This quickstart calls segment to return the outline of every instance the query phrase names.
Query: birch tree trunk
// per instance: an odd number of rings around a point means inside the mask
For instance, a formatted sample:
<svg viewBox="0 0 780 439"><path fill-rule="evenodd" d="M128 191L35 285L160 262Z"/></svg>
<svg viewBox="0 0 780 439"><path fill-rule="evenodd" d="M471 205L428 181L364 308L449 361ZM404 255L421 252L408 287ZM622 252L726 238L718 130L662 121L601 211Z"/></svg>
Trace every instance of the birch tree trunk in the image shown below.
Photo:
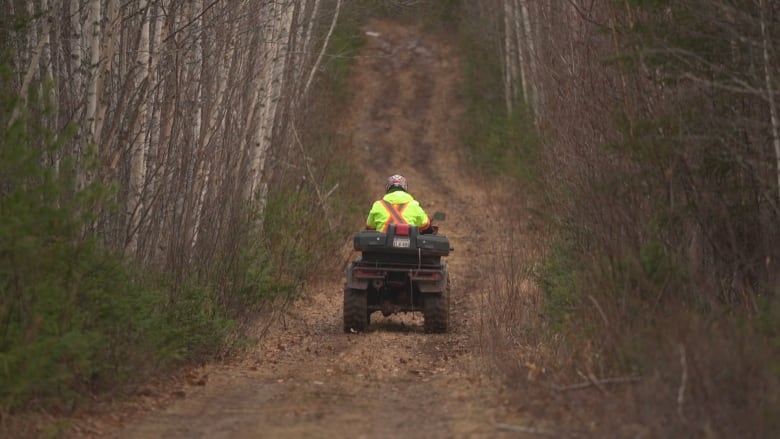
<svg viewBox="0 0 780 439"><path fill-rule="evenodd" d="M150 96L151 106L149 124L149 149L147 155L151 172L147 179L146 187L152 199L159 189L159 172L163 167L164 160L160 153L161 147L161 109L163 105L162 99L164 86L163 75L159 72L159 67L162 50L164 16L163 11L171 6L164 1L154 4L150 19L152 20L152 39L150 49L151 62L149 68L149 74L150 82L156 85L155 90Z"/></svg>
<svg viewBox="0 0 780 439"><path fill-rule="evenodd" d="M519 0L514 0L514 33L516 40L517 57L519 64L519 69L521 84L521 89L523 97L523 102L526 107L528 107L530 103L528 92L528 76L527 72L528 66L528 62L524 48L528 43L525 41L522 20L522 16L520 12Z"/></svg>
<svg viewBox="0 0 780 439"><path fill-rule="evenodd" d="M51 25L41 34L43 50L41 70L40 74L41 78L41 83L39 86L39 95L45 96L47 87L54 83L54 65L55 61L52 46L53 38ZM53 110L52 111L53 115L47 117L45 123L46 127L53 133L57 132L59 108L59 93L50 93ZM57 15L53 8L50 9L49 0L41 0L41 8L45 15L43 19L49 22L54 22ZM57 151L53 151L45 157L54 165L55 172L59 172L60 168L59 165L61 152ZM58 4L56 9L60 9Z"/></svg>
<svg viewBox="0 0 780 439"><path fill-rule="evenodd" d="M538 125L538 116L541 109L539 95L539 89L537 83L539 79L536 48L536 36L531 27L531 23L527 4L527 0L517 0L520 5L520 14L522 18L525 45L526 43L528 50L527 62L528 61L529 80L531 96L531 100L533 103L532 109L535 115L536 121Z"/></svg>
<svg viewBox="0 0 780 439"><path fill-rule="evenodd" d="M41 57L44 51L44 45L45 39L32 36L31 41L35 41L36 45L29 52L31 56L29 58L22 58L28 62L24 71L24 75L22 79L19 94L22 105L15 106L7 125L9 127L15 123L20 115L22 107L26 105L29 89L33 83L35 76L39 74ZM46 19L43 26L42 34L48 34L50 30L50 23Z"/></svg>
<svg viewBox="0 0 780 439"><path fill-rule="evenodd" d="M266 80L263 87L265 94L261 105L260 120L253 145L257 145L252 152L251 157L250 175L245 195L249 198L265 193L265 189L260 189L265 170L265 157L270 145L276 112L281 90L283 89L284 74L287 56L286 46L288 39L294 10L291 4L273 4L272 14L275 18L271 33L274 44L272 51L273 55L268 68L264 72ZM264 195L259 197L262 201Z"/></svg>
<svg viewBox="0 0 780 439"><path fill-rule="evenodd" d="M80 0L70 0L69 5L71 35L70 36L70 58L71 86L74 91L74 96L80 96L83 92L83 49L82 20L81 4Z"/></svg>
<svg viewBox="0 0 780 439"><path fill-rule="evenodd" d="M96 91L95 101L96 109L94 119L94 128L93 132L94 142L101 142L103 139L103 130L106 114L109 109L109 104L104 98L105 95L104 78L111 78L113 74L112 69L115 51L116 43L119 37L121 21L118 0L108 0L107 4L108 8L106 12L107 30L106 34L105 51L102 55L104 61L101 66L95 67L97 73L97 77L95 83ZM96 144L96 153L101 152Z"/></svg>
<svg viewBox="0 0 780 439"><path fill-rule="evenodd" d="M778 112L775 96L775 89L773 81L771 52L772 54L771 39L767 32L766 13L766 0L760 0L759 3L760 14L759 15L762 44L764 75L766 91L766 99L768 102L770 113L771 133L772 143L774 147L776 163L778 201L780 204L780 119Z"/></svg>
<svg viewBox="0 0 780 439"><path fill-rule="evenodd" d="M504 46L503 54L504 62L504 89L505 105L507 113L512 113L513 93L514 95L513 87L516 75L515 69L516 67L512 55L514 51L512 35L512 0L503 0L503 18L504 30L503 34Z"/></svg>
<svg viewBox="0 0 780 439"><path fill-rule="evenodd" d="M253 181L264 157L265 152L261 150L263 145L261 139L262 135L261 128L261 121L265 106L264 102L267 92L266 86L270 73L269 62L259 62L251 65L250 75L252 79L251 92L246 119L243 125L244 129L241 136L243 143L242 151L246 151L249 158L248 169L249 176L241 188L243 199L250 200L254 197L253 190ZM255 58L259 60L261 56L268 57L268 51L273 48L265 35L256 34L250 44L257 50ZM259 6L259 15L264 16L273 15L273 5L267 6ZM235 173L239 173L240 163L236 163L237 167ZM270 13L266 12L266 8L271 9Z"/></svg>
<svg viewBox="0 0 780 439"><path fill-rule="evenodd" d="M319 66L326 51L331 37L337 23L341 5L341 0L337 0L336 9L328 32L326 36L318 56L317 60L315 61L310 73L309 77L304 88L302 95L306 95L316 73L319 68Z"/></svg>
<svg viewBox="0 0 780 439"><path fill-rule="evenodd" d="M43 85L50 83L53 79L53 65L51 41L51 26L50 26L41 34L43 50L42 67L41 74ZM49 10L49 0L41 0L41 7L42 11L45 11L46 16L43 20L53 21L53 11Z"/></svg>
<svg viewBox="0 0 780 439"><path fill-rule="evenodd" d="M91 144L98 150L97 139L95 134L96 122L96 115L98 95L98 87L100 71L101 9L101 0L90 0L88 20L90 40L89 74L89 83L87 91L87 99L85 120L88 124L87 144Z"/></svg>
<svg viewBox="0 0 780 439"><path fill-rule="evenodd" d="M25 54L29 54L33 57L37 56L40 61L41 55L42 57L43 41L40 48L38 46L38 42L40 38L39 33L40 33L37 19L29 29L27 41L27 46L24 51ZM35 17L37 12L33 1L28 1L26 4L26 10L29 17ZM39 66L36 65L33 71L34 74L38 74ZM37 53L40 49L41 53ZM29 59L25 59L25 61L29 61Z"/></svg>
<svg viewBox="0 0 780 439"><path fill-rule="evenodd" d="M294 59L292 62L295 67L294 72L295 83L299 83L298 79L304 75L305 63L301 61L306 59L305 48L305 44L308 37L308 33L313 25L315 21L307 21L305 14L311 4L311 0L301 0L296 6L295 21L294 25L296 30L293 40L293 45L290 49L294 55Z"/></svg>
<svg viewBox="0 0 780 439"><path fill-rule="evenodd" d="M274 70L273 65L275 59L278 53L278 49L272 49L273 57L271 62L266 64L263 69L261 76L263 79L258 92L262 94L260 97L260 110L258 116L258 120L255 124L256 128L251 144L253 149L250 152L250 167L249 176L244 190L245 194L244 197L248 200L255 200L259 197L257 192L264 169L265 163L265 158L269 143L266 138L269 127L268 122L269 116L272 112L270 107L274 105L270 96ZM274 26L272 29L272 33L276 31L276 25L279 21L274 19Z"/></svg>
<svg viewBox="0 0 780 439"><path fill-rule="evenodd" d="M199 43L196 48L196 63L200 68L200 85L198 89L198 112L196 118L196 126L193 137L198 140L197 144L201 151L196 166L194 190L195 203L194 212L195 216L190 234L190 248L194 248L197 244L206 193L211 179L211 161L203 157L210 154L211 142L211 137L216 131L216 126L220 117L220 113L223 109L223 102L229 82L229 75L234 57L235 46L234 42L236 26L231 23L226 37L224 57L216 62L217 77L216 86L211 97L216 101L209 104L209 111L203 115L204 99L203 90L207 72L206 58L204 57L205 35L199 38ZM202 0L196 0L195 12L201 15L203 4ZM202 29L202 18L197 19L197 27ZM205 130L202 126L205 119Z"/></svg>
<svg viewBox="0 0 780 439"><path fill-rule="evenodd" d="M132 137L129 194L126 210L129 224L126 251L132 255L137 251L138 237L143 209L143 194L146 171L146 155L149 147L147 135L147 96L140 96L135 128ZM141 17L140 33L138 46L136 52L135 69L135 86L137 90L142 90L142 84L148 79L151 56L149 49L150 42L149 5L147 0L140 0L139 9Z"/></svg>
<svg viewBox="0 0 780 439"><path fill-rule="evenodd" d="M73 121L80 131L58 155L73 155L79 189L96 179L119 185L117 197L121 210L100 212L96 221L88 225L102 241L133 256L144 263L164 268L177 280L208 263L209 258L231 255L228 242L203 237L227 236L255 229L259 221L254 216L250 225L245 215L249 199L262 210L270 174L270 158L276 149L291 145L287 140L293 111L305 111L302 91L310 93L318 69L331 36L343 2L339 0L226 1L118 0L34 0L8 2L6 13L19 18L51 10L45 20L35 15L31 26L7 43L14 51L14 91L26 96L28 90L43 89L45 78L56 78L57 116L40 115L40 120L55 129ZM336 7L330 30L320 28L317 17L326 4ZM95 152L95 167L86 172L86 156ZM327 32L319 58L314 50Z"/></svg>

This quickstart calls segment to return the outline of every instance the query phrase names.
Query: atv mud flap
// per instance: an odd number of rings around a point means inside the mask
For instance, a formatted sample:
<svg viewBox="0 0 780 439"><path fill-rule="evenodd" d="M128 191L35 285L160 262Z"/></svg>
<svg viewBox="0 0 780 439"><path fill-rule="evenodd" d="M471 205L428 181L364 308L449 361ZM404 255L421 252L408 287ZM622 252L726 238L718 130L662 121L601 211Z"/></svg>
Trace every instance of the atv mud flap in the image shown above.
<svg viewBox="0 0 780 439"><path fill-rule="evenodd" d="M351 289L362 290L367 290L370 280L371 279L359 279L353 276L353 267L351 264L346 271L346 283L345 288Z"/></svg>
<svg viewBox="0 0 780 439"><path fill-rule="evenodd" d="M410 276L411 281L415 284L421 293L440 293L446 290L448 282L448 273L446 264L442 264L442 268L440 272L433 274L439 274L432 279L429 273L415 273L413 270Z"/></svg>

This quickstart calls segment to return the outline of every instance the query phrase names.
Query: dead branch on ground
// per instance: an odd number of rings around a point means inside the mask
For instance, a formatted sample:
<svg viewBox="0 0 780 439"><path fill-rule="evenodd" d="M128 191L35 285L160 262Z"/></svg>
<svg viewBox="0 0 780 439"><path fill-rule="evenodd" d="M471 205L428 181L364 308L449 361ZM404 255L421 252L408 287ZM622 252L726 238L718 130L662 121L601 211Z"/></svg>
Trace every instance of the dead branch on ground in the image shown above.
<svg viewBox="0 0 780 439"><path fill-rule="evenodd" d="M559 392L584 389L591 387L595 387L599 388L606 384L612 384L629 383L641 381L641 377L620 377L597 379L594 375L586 381L579 383L565 386L551 385L544 385L546 387Z"/></svg>

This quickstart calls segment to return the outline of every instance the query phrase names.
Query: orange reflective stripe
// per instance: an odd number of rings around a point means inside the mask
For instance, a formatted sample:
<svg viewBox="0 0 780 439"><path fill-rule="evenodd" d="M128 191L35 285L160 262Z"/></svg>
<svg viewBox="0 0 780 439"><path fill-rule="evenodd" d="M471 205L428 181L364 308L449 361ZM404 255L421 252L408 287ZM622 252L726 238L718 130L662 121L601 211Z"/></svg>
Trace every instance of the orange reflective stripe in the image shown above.
<svg viewBox="0 0 780 439"><path fill-rule="evenodd" d="M402 204L397 206L393 205L385 200L380 200L382 204L385 208L389 215L388 221L385 224L382 230L383 233L391 223L396 224L408 224L408 223L403 216L403 213L407 207L409 203Z"/></svg>

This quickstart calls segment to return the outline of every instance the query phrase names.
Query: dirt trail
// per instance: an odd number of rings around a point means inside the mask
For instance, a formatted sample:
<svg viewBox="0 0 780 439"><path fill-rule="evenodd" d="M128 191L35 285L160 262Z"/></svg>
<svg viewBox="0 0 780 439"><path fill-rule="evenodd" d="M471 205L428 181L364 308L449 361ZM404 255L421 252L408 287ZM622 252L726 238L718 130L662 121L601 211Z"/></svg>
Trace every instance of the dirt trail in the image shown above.
<svg viewBox="0 0 780 439"><path fill-rule="evenodd" d="M478 370L473 340L478 331L478 305L484 264L491 252L478 241L497 229L496 197L469 176L456 149L457 121L463 106L457 95L459 69L454 46L413 26L377 21L366 26L368 42L354 72L355 101L341 128L346 141L352 144L357 160L365 165L366 185L378 198L386 176L399 171L408 177L411 191L429 212L445 211L448 219L440 224L442 233L449 237L455 250L448 259L452 276L451 334L424 334L421 315L383 317L377 312L367 333L343 334L341 320L343 272L309 287L309 291L251 352L234 364L208 367L194 372L193 385L161 411L149 413L109 436L125 438L360 437L383 438L519 437L517 432L502 431L496 424L508 421L500 396Z"/></svg>

